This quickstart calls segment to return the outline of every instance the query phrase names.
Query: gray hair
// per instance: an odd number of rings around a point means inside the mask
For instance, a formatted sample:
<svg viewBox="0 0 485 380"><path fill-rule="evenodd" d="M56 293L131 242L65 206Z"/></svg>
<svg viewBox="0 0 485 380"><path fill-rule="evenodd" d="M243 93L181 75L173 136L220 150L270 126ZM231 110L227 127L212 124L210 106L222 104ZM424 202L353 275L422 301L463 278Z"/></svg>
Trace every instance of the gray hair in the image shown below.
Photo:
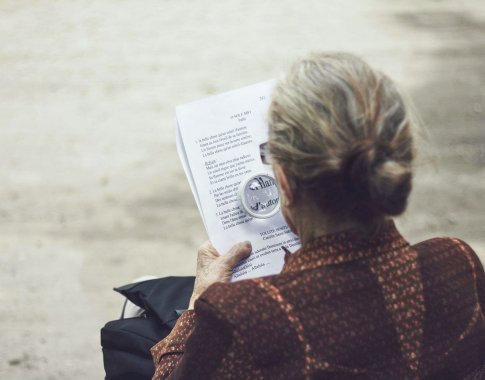
<svg viewBox="0 0 485 380"><path fill-rule="evenodd" d="M393 82L385 75L373 69L361 59L351 54L339 53L334 54L316 53L297 61L276 87L273 94L268 116L269 128L269 149L274 160L280 164L293 182L297 193L311 196L324 212L360 220L366 224L383 220L385 216L400 215L405 209L411 188L412 174L411 164L414 156L412 131L413 118L400 93Z"/></svg>

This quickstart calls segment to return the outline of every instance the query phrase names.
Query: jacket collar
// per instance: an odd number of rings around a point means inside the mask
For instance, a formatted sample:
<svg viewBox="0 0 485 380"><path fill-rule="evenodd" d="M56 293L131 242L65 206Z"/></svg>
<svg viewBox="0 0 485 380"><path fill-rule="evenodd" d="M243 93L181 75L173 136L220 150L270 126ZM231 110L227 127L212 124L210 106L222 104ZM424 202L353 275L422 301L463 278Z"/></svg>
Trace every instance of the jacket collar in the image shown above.
<svg viewBox="0 0 485 380"><path fill-rule="evenodd" d="M348 230L319 237L308 243L292 254L287 252L285 256L285 262L282 273L301 271L327 265L337 264L374 257L390 251L398 250L410 245L401 235L397 229L393 221L389 220L385 224L379 233L375 236L370 238L363 236L361 232L357 230Z"/></svg>

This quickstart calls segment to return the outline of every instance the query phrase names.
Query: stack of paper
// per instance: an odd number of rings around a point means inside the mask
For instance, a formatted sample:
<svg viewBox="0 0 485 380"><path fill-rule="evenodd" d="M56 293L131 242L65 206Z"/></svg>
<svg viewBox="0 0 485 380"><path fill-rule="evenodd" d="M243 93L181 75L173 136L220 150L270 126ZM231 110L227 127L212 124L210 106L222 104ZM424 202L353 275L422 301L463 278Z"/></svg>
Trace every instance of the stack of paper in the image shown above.
<svg viewBox="0 0 485 380"><path fill-rule="evenodd" d="M267 141L267 129L266 116L274 81L268 81L180 106L176 108L177 124L177 149L195 199L210 239L215 248L223 255L236 243L248 240L252 243L253 250L250 256L235 268L232 279L237 280L264 276L279 273L284 263L283 245L292 252L299 248L298 238L290 231L280 212L268 218L252 217L241 204L240 193L241 184L248 178L265 174L273 177L272 167L263 163L260 154L260 145Z"/></svg>

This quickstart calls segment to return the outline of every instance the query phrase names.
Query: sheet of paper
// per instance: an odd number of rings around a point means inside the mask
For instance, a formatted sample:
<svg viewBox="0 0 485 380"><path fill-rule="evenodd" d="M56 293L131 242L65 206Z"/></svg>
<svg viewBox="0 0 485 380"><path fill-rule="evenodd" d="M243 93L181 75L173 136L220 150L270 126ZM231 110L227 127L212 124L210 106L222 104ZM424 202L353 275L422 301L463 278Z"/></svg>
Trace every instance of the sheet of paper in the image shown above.
<svg viewBox="0 0 485 380"><path fill-rule="evenodd" d="M250 257L239 264L233 274L233 280L258 277L279 273L284 263L284 252L281 247L284 246L292 252L299 248L298 238L290 231L280 212L270 218L262 219L252 217L244 211L239 198L239 189L243 181L251 175L264 174L273 175L271 166L263 164L260 155L260 144L267 141L267 130L266 115L274 81L268 81L177 107L176 111L178 124L177 139L178 151L210 239L215 248L222 254L228 251L235 243L248 240L252 243L253 251Z"/></svg>
<svg viewBox="0 0 485 380"><path fill-rule="evenodd" d="M181 136L179 127L177 122L176 135L176 145L177 151L183 167L184 171L185 172L192 192L203 221L204 225L207 231L207 227L205 224L205 219L203 215L198 193L196 188L190 167L187 158L184 145Z"/></svg>

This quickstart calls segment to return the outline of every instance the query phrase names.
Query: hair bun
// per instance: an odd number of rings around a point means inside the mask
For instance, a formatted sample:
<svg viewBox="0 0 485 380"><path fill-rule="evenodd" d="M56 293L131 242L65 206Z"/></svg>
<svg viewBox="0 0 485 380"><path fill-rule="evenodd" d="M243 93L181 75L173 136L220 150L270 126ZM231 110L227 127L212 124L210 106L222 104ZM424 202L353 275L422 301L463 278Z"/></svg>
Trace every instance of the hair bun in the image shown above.
<svg viewBox="0 0 485 380"><path fill-rule="evenodd" d="M367 212L371 211L375 214L394 216L400 214L405 210L409 193L411 189L411 185L412 175L410 167L394 160L390 157L391 149L387 143L379 141L374 141L366 139L361 141L354 145L346 159L342 168L344 176L347 180L347 186L355 201L367 204Z"/></svg>
<svg viewBox="0 0 485 380"><path fill-rule="evenodd" d="M390 78L378 71L374 70L360 58L344 53L316 53L299 60L277 84L273 93L268 115L270 149L273 160L281 166L291 181L297 202L307 203L331 222L355 222L370 234L379 230L387 216L400 215L405 209L411 186L411 165L414 158L413 128L415 120L412 109Z"/></svg>

